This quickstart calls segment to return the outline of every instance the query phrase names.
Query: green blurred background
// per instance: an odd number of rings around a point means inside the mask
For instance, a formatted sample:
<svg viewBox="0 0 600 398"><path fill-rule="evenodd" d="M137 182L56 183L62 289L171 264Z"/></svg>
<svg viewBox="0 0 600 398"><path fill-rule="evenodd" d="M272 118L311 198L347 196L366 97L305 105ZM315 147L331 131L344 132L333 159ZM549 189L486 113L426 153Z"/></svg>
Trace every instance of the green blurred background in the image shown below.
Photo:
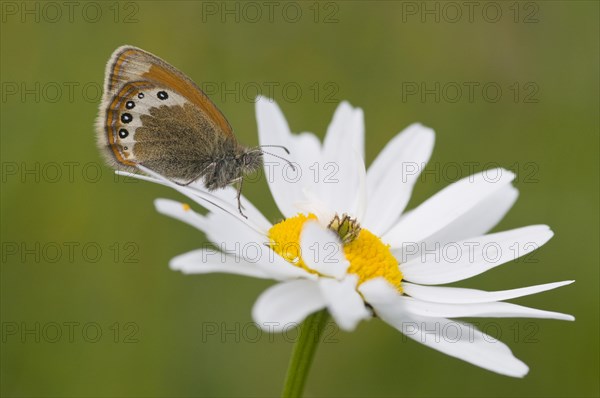
<svg viewBox="0 0 600 398"><path fill-rule="evenodd" d="M475 162L475 171L500 165L516 170L521 197L496 231L542 222L551 226L557 235L534 256L537 262L514 262L460 284L491 291L569 279L578 280L573 286L517 300L519 304L575 314L577 322L479 319L480 325L503 341L532 369L522 381L496 375L406 340L401 334L377 319L363 324L352 334L331 330L330 342L320 346L306 389L306 396L593 396L599 393L598 171L599 167L599 3L595 1L476 2L472 15L461 2L334 2L256 3L174 1L69 3L3 2L1 27L2 289L1 394L8 397L62 397L273 396L280 391L294 336L259 336L250 324L253 301L271 282L227 275L186 276L168 269L168 260L205 242L201 232L155 213L152 201L159 196L183 200L169 188L117 178L103 163L95 146L94 126L105 64L111 52L122 44L137 45L168 60L206 88L245 144L257 144L253 98L257 90L275 97L295 131L314 131L322 138L337 103L344 99L365 110L368 164L396 132L416 120L434 128L438 134L429 175L417 185L410 208L469 171L467 162ZM264 181L245 185L245 192L273 222L280 218ZM440 99L421 90L437 87ZM471 99L466 84L476 85ZM456 85L464 90L456 100ZM496 102L495 87L503 90Z"/></svg>

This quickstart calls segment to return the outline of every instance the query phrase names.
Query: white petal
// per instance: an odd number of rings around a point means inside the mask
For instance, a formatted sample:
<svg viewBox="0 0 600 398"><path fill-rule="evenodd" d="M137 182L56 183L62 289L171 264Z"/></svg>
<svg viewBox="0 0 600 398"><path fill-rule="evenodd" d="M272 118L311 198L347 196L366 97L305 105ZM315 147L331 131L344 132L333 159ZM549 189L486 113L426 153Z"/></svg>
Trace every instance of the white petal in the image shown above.
<svg viewBox="0 0 600 398"><path fill-rule="evenodd" d="M258 233L239 220L231 217L225 212L210 213L206 216L201 215L186 207L182 204L174 201L163 199L157 199L154 204L160 213L173 217L197 228L205 233L207 237L218 250L236 258L242 259L246 262L253 264L272 279L283 280L294 278L305 278L314 279L317 277L293 265L286 261L274 252L267 246L268 240L265 236ZM213 251L212 247L208 250Z"/></svg>
<svg viewBox="0 0 600 398"><path fill-rule="evenodd" d="M351 214L355 214L357 220L361 223L363 222L368 206L366 171L364 160L357 151L354 152L355 158L355 164L357 169L358 181L356 200L355 206Z"/></svg>
<svg viewBox="0 0 600 398"><path fill-rule="evenodd" d="M213 213L206 216L202 216L181 203L165 199L157 199L154 204L159 212L182 221L204 232L216 247L207 248L194 251L178 256L171 260L170 265L173 270L178 270L184 273L206 273L215 272L232 273L263 278L271 278L281 280L298 277L311 277L305 271L286 262L264 245L265 237L244 225L239 225L237 220L222 213ZM227 250L230 254L225 254Z"/></svg>
<svg viewBox="0 0 600 398"><path fill-rule="evenodd" d="M441 318L425 318L404 316L406 317L398 319L393 311L390 315L387 311L380 311L382 319L412 339L418 342L443 353L496 373L512 377L523 377L530 371L526 364L514 356L509 347L500 341L480 331L473 325L467 323ZM440 334L432 334L432 330L438 330Z"/></svg>
<svg viewBox="0 0 600 398"><path fill-rule="evenodd" d="M523 362L516 358L505 344L478 330L472 325L466 323L439 318L418 317L407 311L400 295L384 280L379 278L363 283L359 289L368 303L372 305L380 318L412 339L446 354L500 374L515 377L522 377L528 373L528 367Z"/></svg>
<svg viewBox="0 0 600 398"><path fill-rule="evenodd" d="M518 190L510 185L505 185L501 189L494 193L457 219L428 238L422 244L409 244L400 249L393 250L394 255L398 258L404 258L406 262L422 254L420 250L414 250L415 248L430 247L438 243L442 246L451 242L455 242L469 238L480 236L488 232L501 220L514 204L518 196Z"/></svg>
<svg viewBox="0 0 600 398"><path fill-rule="evenodd" d="M378 277L369 280L359 285L358 290L365 297L365 301L370 304L384 303L395 300L396 297L400 297L403 295L399 292L382 277Z"/></svg>
<svg viewBox="0 0 600 398"><path fill-rule="evenodd" d="M332 219L335 217L336 212L328 208L328 207L324 202L320 200L317 194L306 187L303 192L307 200L301 202L297 202L295 205L300 211L306 214L312 213L317 217L317 221L324 227L327 227Z"/></svg>
<svg viewBox="0 0 600 398"><path fill-rule="evenodd" d="M300 246L302 258L307 266L323 275L330 276L339 279L344 277L350 264L344 255L343 249L339 237L333 231L322 227L317 221L307 221L303 227L300 240L301 246Z"/></svg>
<svg viewBox="0 0 600 398"><path fill-rule="evenodd" d="M361 157L364 157L364 115L362 109L358 108L353 108L348 102L344 101L338 105L328 129L324 141L324 148L327 153L335 153L341 142L349 142L351 147L358 151Z"/></svg>
<svg viewBox="0 0 600 398"><path fill-rule="evenodd" d="M155 205L158 212L175 218L195 227L206 234L207 238L216 246L225 251L235 251L238 256L242 255L242 249L247 249L251 246L260 245L264 245L268 240L265 236L255 231L244 223L222 212L212 213L204 216L197 213L183 204L178 202L165 199L159 199L155 201Z"/></svg>
<svg viewBox="0 0 600 398"><path fill-rule="evenodd" d="M241 258L228 255L217 250L208 249L199 249L177 256L170 261L170 268L176 271L180 271L185 274L227 273L247 276L265 279L270 279L273 277L266 273L255 264L248 262Z"/></svg>
<svg viewBox="0 0 600 398"><path fill-rule="evenodd" d="M306 202L307 198L303 195L306 190L313 193L328 206L332 203L323 193L327 193L332 183L337 179L338 167L335 159L323 158L320 141L314 134L306 132L299 134L292 134L280 109L273 101L260 97L257 103L257 117L259 128L259 138L262 145L282 145L289 149L291 154L282 156L292 162L293 167L283 160L265 153L264 163L265 175L276 203L284 216L290 217L298 213L297 204ZM274 149L266 148L265 150L272 153Z"/></svg>
<svg viewBox="0 0 600 398"><path fill-rule="evenodd" d="M541 318L565 320L574 320L574 317L570 315L556 312L540 310L510 303L502 302L477 303L463 304L434 303L420 300L409 297L403 296L396 299L403 301L402 305L405 310L415 315L423 317L441 317L445 318L478 317L527 318Z"/></svg>
<svg viewBox="0 0 600 398"><path fill-rule="evenodd" d="M316 279L315 275L309 273L303 269L291 264L273 251L270 247L268 238L257 233L236 220L229 217L224 213L221 212L217 213L210 213L205 217L206 225L204 230L208 239L222 251L238 257L242 257L247 261L255 264L265 272L275 279L283 280L293 278L303 278Z"/></svg>
<svg viewBox="0 0 600 398"><path fill-rule="evenodd" d="M254 229L257 233L262 234L266 233L265 229L252 220L241 215L238 210L236 205L225 201L204 189L191 188L187 186L181 186L153 171L143 166L138 165L139 169L151 176L147 176L131 173L116 171L116 174L122 175L142 180L158 183L172 188L186 196L196 203L208 209L223 212L236 219L242 222L250 228ZM245 198L243 198L243 203L248 203Z"/></svg>
<svg viewBox="0 0 600 398"><path fill-rule="evenodd" d="M260 228L261 232L265 233L272 227L272 223L243 195L240 196L242 207L242 212L246 215L247 219L251 221ZM210 192L215 196L226 202L233 203L237 207L237 189L230 187L227 187Z"/></svg>
<svg viewBox="0 0 600 398"><path fill-rule="evenodd" d="M261 145L280 145L286 147L294 157L295 149L292 145L292 135L286 120L281 110L274 101L264 97L258 97L256 101L256 115L258 127L259 141ZM300 195L299 187L291 183L284 178L288 172L294 173L288 165L284 162L275 158L264 161L264 171L273 197L281 213L287 218L296 214L293 203L299 199Z"/></svg>
<svg viewBox="0 0 600 398"><path fill-rule="evenodd" d="M429 302L462 304L473 303L482 303L506 300L538 293L558 288L573 283L573 280L551 283L509 290L491 292L473 289L433 286L426 286L403 282L402 287L404 293L412 297Z"/></svg>
<svg viewBox="0 0 600 398"><path fill-rule="evenodd" d="M430 157L434 146L435 135L433 130L417 123L409 126L391 140L380 153L369 168L367 175L367 187L369 207L364 222L365 227L381 237L398 219L408 203L415 183Z"/></svg>
<svg viewBox="0 0 600 398"><path fill-rule="evenodd" d="M169 216L185 223L203 232L205 227L204 217L194 211L188 206L180 202L172 200L159 198L154 201L155 208L161 214Z"/></svg>
<svg viewBox="0 0 600 398"><path fill-rule="evenodd" d="M515 178L514 173L504 169L494 169L485 171L462 179L446 187L405 216L383 236L383 240L388 243L395 249L414 242L421 242L464 215L495 192L507 185Z"/></svg>
<svg viewBox="0 0 600 398"><path fill-rule="evenodd" d="M296 280L278 284L264 291L257 300L253 308L252 313L253 319L263 329L269 331L280 331L287 330L299 325L307 316L321 309L325 308L326 303L316 282L301 280Z"/></svg>
<svg viewBox="0 0 600 398"><path fill-rule="evenodd" d="M300 164L302 168L302 173L303 177L312 177L310 167L316 163L321 161L321 143L317 137L313 133L307 132L303 132L298 134L291 134L292 145L294 152L289 155L293 157L294 162Z"/></svg>
<svg viewBox="0 0 600 398"><path fill-rule="evenodd" d="M358 159L362 159L364 155L364 121L362 109L351 107L347 102L343 102L338 106L327 132L323 146L322 161L318 166L319 172L317 178L320 184L320 195L329 208L334 209L340 214L355 214L360 193L360 176L357 172L357 157L355 153L359 153Z"/></svg>
<svg viewBox="0 0 600 398"><path fill-rule="evenodd" d="M356 286L358 278L354 275L350 275L342 281L327 278L319 278L319 286L327 304L328 310L341 329L348 331L353 331L361 320L369 318L370 314L366 308L363 300L356 290Z"/></svg>
<svg viewBox="0 0 600 398"><path fill-rule="evenodd" d="M279 171L279 176L277 173L272 177L283 179L282 185L287 186L290 191L295 193L294 200L292 204L296 213L298 212L295 202L306 200L304 193L305 190L316 193L319 198L323 183L323 181L319 181L318 176L319 165L322 164L321 151L321 144L318 138L312 133L304 132L303 133L291 135L292 148L292 152L289 156L295 167L294 171L290 168L281 168L273 167L275 172ZM278 160L271 160L275 164Z"/></svg>
<svg viewBox="0 0 600 398"><path fill-rule="evenodd" d="M229 186L213 191L209 191L204 186L204 182L200 179L186 186L179 186L185 190L185 195L190 197L190 195L202 198L205 194L209 194L213 198L219 199L223 203L237 206L237 189ZM241 195L240 200L247 223L251 222L259 227L261 232L265 233L273 226L260 211L243 195ZM202 206L213 212L221 210L210 206L210 207ZM243 218L238 218L243 221ZM155 182L162 183L160 181Z"/></svg>
<svg viewBox="0 0 600 398"><path fill-rule="evenodd" d="M422 250L422 255L405 263L400 260L400 269L407 281L429 285L451 283L472 277L509 261L514 260L542 246L553 236L553 232L545 224L520 228L448 244L443 246L437 245L426 251Z"/></svg>
<svg viewBox="0 0 600 398"><path fill-rule="evenodd" d="M456 241L479 236L487 233L502 220L508 211L512 208L518 197L518 190L509 184L502 187L474 207L441 230L434 234L431 240L443 242Z"/></svg>

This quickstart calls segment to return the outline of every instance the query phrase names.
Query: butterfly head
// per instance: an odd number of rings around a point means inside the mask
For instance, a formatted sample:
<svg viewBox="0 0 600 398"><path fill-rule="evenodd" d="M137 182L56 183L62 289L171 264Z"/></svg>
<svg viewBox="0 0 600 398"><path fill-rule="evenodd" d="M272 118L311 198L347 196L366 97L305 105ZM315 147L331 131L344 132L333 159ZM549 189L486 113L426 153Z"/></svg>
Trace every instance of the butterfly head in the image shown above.
<svg viewBox="0 0 600 398"><path fill-rule="evenodd" d="M262 167L263 161L262 162L263 154L261 151L251 150L246 150L240 154L237 158L237 162L240 168L243 175L252 173L258 171Z"/></svg>

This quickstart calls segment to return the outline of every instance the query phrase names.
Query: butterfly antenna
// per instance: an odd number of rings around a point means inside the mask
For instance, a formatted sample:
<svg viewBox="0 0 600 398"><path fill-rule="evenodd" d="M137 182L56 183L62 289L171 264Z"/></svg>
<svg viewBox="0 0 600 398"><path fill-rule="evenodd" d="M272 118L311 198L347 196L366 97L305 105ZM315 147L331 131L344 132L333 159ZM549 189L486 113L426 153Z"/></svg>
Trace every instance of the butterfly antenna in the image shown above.
<svg viewBox="0 0 600 398"><path fill-rule="evenodd" d="M260 152L260 153L269 155L280 159L288 163L291 167L294 172L296 169L292 162L289 160L281 156L268 152L265 151L261 149L257 149L250 152ZM289 153L285 147L280 147L283 148ZM281 146L276 146L279 147Z"/></svg>
<svg viewBox="0 0 600 398"><path fill-rule="evenodd" d="M279 145L259 145L261 146L257 146L257 148L268 147L273 147L283 149L289 156L290 152L285 146Z"/></svg>

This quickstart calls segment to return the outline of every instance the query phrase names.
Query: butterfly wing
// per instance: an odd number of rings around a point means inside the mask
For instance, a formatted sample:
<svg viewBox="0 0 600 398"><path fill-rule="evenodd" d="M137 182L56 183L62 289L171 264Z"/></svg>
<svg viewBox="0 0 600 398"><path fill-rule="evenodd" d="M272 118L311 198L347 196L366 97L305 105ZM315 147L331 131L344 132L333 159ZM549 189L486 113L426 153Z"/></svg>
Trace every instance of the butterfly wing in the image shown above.
<svg viewBox="0 0 600 398"><path fill-rule="evenodd" d="M168 177L183 179L198 177L201 170L211 163L211 154L218 150L234 150L237 145L232 129L224 116L195 83L181 72L156 56L135 47L123 46L115 51L108 62L105 75L104 94L97 125L98 143L109 161L130 169L142 164Z"/></svg>

